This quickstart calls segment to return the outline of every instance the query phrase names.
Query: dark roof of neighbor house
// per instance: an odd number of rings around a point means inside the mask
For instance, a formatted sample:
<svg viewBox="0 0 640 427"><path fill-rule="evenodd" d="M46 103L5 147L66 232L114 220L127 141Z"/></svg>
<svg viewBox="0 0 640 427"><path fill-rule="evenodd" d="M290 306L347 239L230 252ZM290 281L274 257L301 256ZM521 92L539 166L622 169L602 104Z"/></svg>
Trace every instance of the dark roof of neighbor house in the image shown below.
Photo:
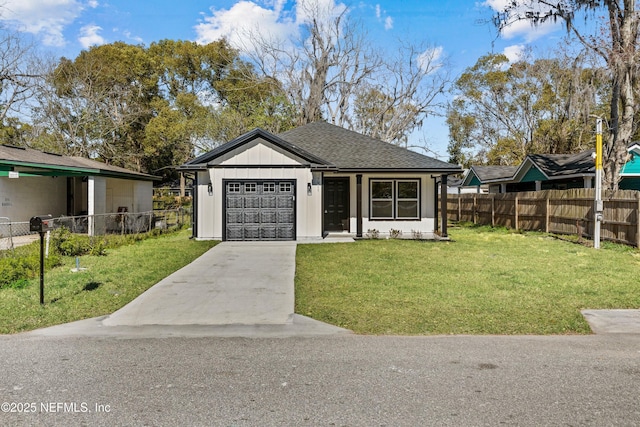
<svg viewBox="0 0 640 427"><path fill-rule="evenodd" d="M512 178L518 169L518 166L472 166L471 170L482 183L490 181L502 180Z"/></svg>
<svg viewBox="0 0 640 427"><path fill-rule="evenodd" d="M253 130L229 142L182 165L180 169L186 170L206 168L208 163L220 156L258 137L262 138L310 162L313 168L346 171L394 170L444 172L461 172L459 166L444 162L340 127L323 122L315 122L275 135L260 129Z"/></svg>
<svg viewBox="0 0 640 427"><path fill-rule="evenodd" d="M461 172L459 166L444 162L377 139L324 122L315 122L278 134L281 138L307 151L311 152L334 165L340 170L379 170L383 169L406 170L430 170L448 172Z"/></svg>
<svg viewBox="0 0 640 427"><path fill-rule="evenodd" d="M9 166L15 170L16 167L27 168L30 170L44 170L56 172L59 171L61 176L66 173L76 175L106 176L107 177L136 179L143 180L159 180L160 177L133 171L128 169L110 165L94 160L86 158L71 156L65 156L41 151L29 148L17 147L10 145L0 144L0 165Z"/></svg>
<svg viewBox="0 0 640 427"><path fill-rule="evenodd" d="M593 157L594 150L588 150L583 152L575 154L539 154L526 156L541 172L550 178L555 177L561 177L573 175L595 174L595 165Z"/></svg>

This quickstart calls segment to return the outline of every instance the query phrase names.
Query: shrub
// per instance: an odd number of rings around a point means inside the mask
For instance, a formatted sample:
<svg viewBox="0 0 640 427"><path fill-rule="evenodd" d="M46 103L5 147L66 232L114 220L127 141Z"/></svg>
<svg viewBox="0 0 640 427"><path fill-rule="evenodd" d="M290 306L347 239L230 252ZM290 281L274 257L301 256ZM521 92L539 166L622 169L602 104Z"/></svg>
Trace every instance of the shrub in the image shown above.
<svg viewBox="0 0 640 427"><path fill-rule="evenodd" d="M366 235L364 236L370 239L378 239L379 237L379 230L375 229L368 229Z"/></svg>
<svg viewBox="0 0 640 427"><path fill-rule="evenodd" d="M0 258L0 288L5 287L24 287L27 280L38 276L40 269L40 257L39 248L36 250L30 250L25 256L13 257L6 257ZM59 256L51 255L45 259L45 270L55 267L61 264L61 260Z"/></svg>
<svg viewBox="0 0 640 427"><path fill-rule="evenodd" d="M69 229L65 227L61 227L51 232L51 248L57 253L63 256L79 256L88 253L90 249L90 243L87 237L71 233Z"/></svg>
<svg viewBox="0 0 640 427"><path fill-rule="evenodd" d="M402 237L402 231L398 229L390 229L389 233L389 237L393 239L397 239Z"/></svg>

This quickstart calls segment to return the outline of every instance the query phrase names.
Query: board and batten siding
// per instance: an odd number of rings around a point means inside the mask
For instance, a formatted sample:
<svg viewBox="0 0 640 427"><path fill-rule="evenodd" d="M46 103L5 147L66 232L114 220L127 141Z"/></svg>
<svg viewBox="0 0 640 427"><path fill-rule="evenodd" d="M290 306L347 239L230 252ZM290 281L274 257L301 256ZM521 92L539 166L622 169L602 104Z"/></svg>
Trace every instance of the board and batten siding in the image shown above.
<svg viewBox="0 0 640 427"><path fill-rule="evenodd" d="M312 182L312 174L309 167L304 167L304 160L259 138L237 149L225 154L214 160L210 169L197 173L197 216L198 220L197 239L222 239L225 220L223 216L224 197L225 193L224 180L255 180L286 179L296 181L296 239L315 238L322 238L322 186L312 184L311 196L307 194L307 185ZM212 184L213 194L208 194L208 183Z"/></svg>
<svg viewBox="0 0 640 427"><path fill-rule="evenodd" d="M307 184L312 182L312 174L308 168L211 168L206 172L198 172L198 207L198 238L222 240L224 223L223 211L225 190L224 185L224 180L255 180L286 179L296 181L296 239L317 238L322 237L322 198L321 185L312 185L312 195L307 195ZM208 195L208 185L211 181L214 194Z"/></svg>
<svg viewBox="0 0 640 427"><path fill-rule="evenodd" d="M233 150L221 156L213 161L214 164L227 166L238 165L282 165L291 166L305 164L304 160L260 138L258 138L244 145L239 149Z"/></svg>

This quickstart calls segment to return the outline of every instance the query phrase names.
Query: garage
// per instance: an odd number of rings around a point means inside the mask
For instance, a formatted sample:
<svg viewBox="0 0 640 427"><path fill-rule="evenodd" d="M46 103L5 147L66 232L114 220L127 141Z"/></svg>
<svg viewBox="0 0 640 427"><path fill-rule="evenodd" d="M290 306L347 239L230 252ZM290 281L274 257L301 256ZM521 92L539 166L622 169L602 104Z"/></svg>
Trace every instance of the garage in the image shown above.
<svg viewBox="0 0 640 427"><path fill-rule="evenodd" d="M285 240L295 240L295 180L224 180L225 195L224 212L225 223L223 239L228 241Z"/></svg>

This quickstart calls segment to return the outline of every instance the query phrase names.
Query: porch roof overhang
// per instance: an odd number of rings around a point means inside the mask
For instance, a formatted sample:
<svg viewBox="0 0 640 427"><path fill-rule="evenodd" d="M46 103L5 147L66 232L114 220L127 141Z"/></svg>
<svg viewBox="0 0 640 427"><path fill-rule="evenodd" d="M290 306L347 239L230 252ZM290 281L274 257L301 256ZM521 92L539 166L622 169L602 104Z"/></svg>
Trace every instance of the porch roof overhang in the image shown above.
<svg viewBox="0 0 640 427"><path fill-rule="evenodd" d="M71 177L94 176L99 176L113 178L154 181L160 181L161 177L143 174L111 171L102 169L86 168L80 168L64 166L46 165L21 162L9 162L0 160L0 177L7 177L17 172L18 176L28 177L49 176Z"/></svg>
<svg viewBox="0 0 640 427"><path fill-rule="evenodd" d="M20 176L96 176L151 181L159 181L161 177L133 171L123 168L106 164L92 159L54 154L27 148L2 144L0 148L0 177L15 176L16 172Z"/></svg>

